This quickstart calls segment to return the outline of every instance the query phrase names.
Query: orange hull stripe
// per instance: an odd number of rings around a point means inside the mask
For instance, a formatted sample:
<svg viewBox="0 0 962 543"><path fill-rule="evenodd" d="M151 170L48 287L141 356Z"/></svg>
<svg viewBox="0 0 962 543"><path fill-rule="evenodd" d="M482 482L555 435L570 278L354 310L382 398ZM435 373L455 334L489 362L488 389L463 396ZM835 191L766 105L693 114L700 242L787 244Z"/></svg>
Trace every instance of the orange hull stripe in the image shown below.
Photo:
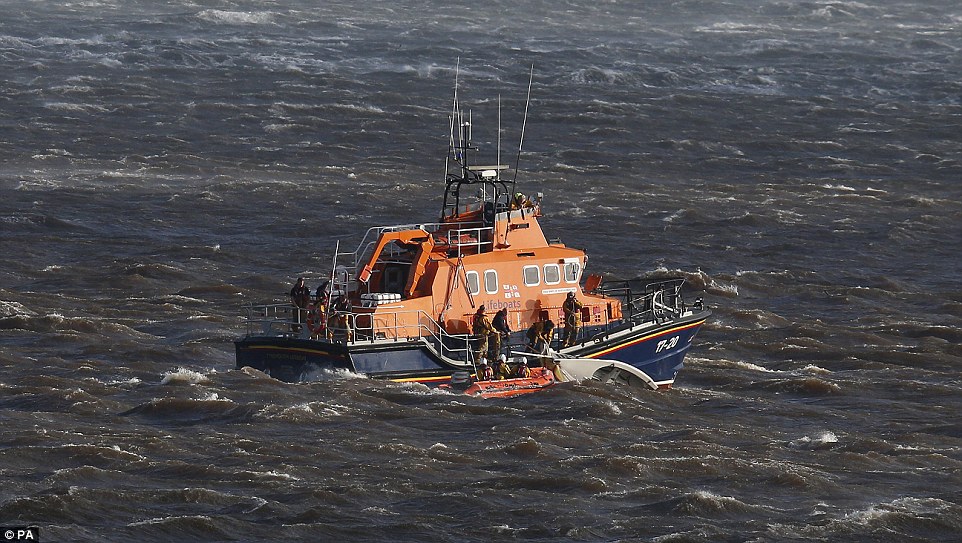
<svg viewBox="0 0 962 543"><path fill-rule="evenodd" d="M246 346L247 349L254 350L273 350L278 351L299 352L341 357L341 355L333 355L329 352L312 349L288 347L279 347L267 345Z"/></svg>
<svg viewBox="0 0 962 543"><path fill-rule="evenodd" d="M390 379L391 381L400 383L413 382L429 382L446 381L450 380L450 376L431 376L433 377L406 378Z"/></svg>
<svg viewBox="0 0 962 543"><path fill-rule="evenodd" d="M623 349L639 343L645 341L669 334L685 330L702 325L706 321L704 320L670 329L652 335L644 336L625 344L609 348L593 354L588 355L588 358L598 358L608 353Z"/></svg>

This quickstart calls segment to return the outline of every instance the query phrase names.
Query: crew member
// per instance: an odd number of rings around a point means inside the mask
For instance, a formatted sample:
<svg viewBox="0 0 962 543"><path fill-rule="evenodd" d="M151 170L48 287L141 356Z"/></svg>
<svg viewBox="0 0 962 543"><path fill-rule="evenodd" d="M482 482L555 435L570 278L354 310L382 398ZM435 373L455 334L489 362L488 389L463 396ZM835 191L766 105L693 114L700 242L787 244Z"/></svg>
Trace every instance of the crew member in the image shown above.
<svg viewBox="0 0 962 543"><path fill-rule="evenodd" d="M495 374L499 380L507 379L511 377L511 370L507 362L507 358L505 354L500 354L498 358L497 364L495 368Z"/></svg>
<svg viewBox="0 0 962 543"><path fill-rule="evenodd" d="M480 369L478 373L478 379L482 381L489 381L494 379L494 373L492 368L488 363L487 359L481 357L480 365Z"/></svg>
<svg viewBox="0 0 962 543"><path fill-rule="evenodd" d="M561 382L565 381L564 374L562 368L560 364L557 360L549 358L545 358L543 361L543 367L552 372L556 381Z"/></svg>
<svg viewBox="0 0 962 543"><path fill-rule="evenodd" d="M493 331L491 323L485 314L485 306L481 305L473 317L472 322L472 332L477 342L476 360L480 359L488 353L488 340Z"/></svg>
<svg viewBox="0 0 962 543"><path fill-rule="evenodd" d="M329 334L335 329L342 330L345 335L345 340L348 344L353 341L353 333L350 321L351 311L350 304L346 296L341 295L331 304L331 317L329 325Z"/></svg>
<svg viewBox="0 0 962 543"><path fill-rule="evenodd" d="M564 313L565 325L564 338L562 342L562 348L574 345L577 341L578 332L580 324L580 312L583 305L576 297L574 292L569 292L562 308Z"/></svg>
<svg viewBox="0 0 962 543"><path fill-rule="evenodd" d="M531 371L527 363L527 359L524 357L522 357L516 375L519 378L530 378L531 374Z"/></svg>
<svg viewBox="0 0 962 543"><path fill-rule="evenodd" d="M325 281L316 290L313 304L309 306L308 311L307 323L313 336L324 336L329 338L330 333L328 328L329 292L328 288L329 282Z"/></svg>
<svg viewBox="0 0 962 543"><path fill-rule="evenodd" d="M308 311L307 324L312 336L322 336L326 337L329 335L328 326L328 301L326 295L319 294L313 304L309 307Z"/></svg>
<svg viewBox="0 0 962 543"><path fill-rule="evenodd" d="M552 339L554 327L554 323L549 319L537 321L530 326L526 333L528 341L528 350L533 353L546 354Z"/></svg>
<svg viewBox="0 0 962 543"><path fill-rule="evenodd" d="M294 319L295 323L303 323L306 319L307 313L307 309L311 301L310 289L305 285L305 281L303 277L299 277L290 292L291 303L296 308L294 311ZM291 328L295 333L300 332L301 328L300 324L296 324Z"/></svg>
<svg viewBox="0 0 962 543"><path fill-rule="evenodd" d="M327 305L328 299L330 295L330 281L325 281L317 287L315 294L315 303Z"/></svg>
<svg viewBox="0 0 962 543"><path fill-rule="evenodd" d="M491 354L492 358L498 356L501 352L502 341L506 341L510 337L511 331L507 321L508 312L507 308L503 308L495 314L492 324L494 331L490 336L491 344Z"/></svg>

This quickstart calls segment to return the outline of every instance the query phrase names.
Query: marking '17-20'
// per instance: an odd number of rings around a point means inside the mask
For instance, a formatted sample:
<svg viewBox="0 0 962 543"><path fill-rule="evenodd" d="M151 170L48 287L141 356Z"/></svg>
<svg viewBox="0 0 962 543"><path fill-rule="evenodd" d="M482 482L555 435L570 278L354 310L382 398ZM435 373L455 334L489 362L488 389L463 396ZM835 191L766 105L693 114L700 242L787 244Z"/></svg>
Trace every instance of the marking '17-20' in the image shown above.
<svg viewBox="0 0 962 543"><path fill-rule="evenodd" d="M673 336L672 338L659 341L656 347L656 353L659 353L666 349L670 349L676 346L679 340L679 336Z"/></svg>

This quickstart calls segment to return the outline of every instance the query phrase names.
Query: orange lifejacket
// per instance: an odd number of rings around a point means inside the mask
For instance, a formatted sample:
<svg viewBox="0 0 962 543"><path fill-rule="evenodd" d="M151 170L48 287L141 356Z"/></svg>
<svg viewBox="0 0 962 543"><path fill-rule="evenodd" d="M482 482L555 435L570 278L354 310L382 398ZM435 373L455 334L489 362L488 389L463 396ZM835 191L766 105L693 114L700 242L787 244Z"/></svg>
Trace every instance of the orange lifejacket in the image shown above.
<svg viewBox="0 0 962 543"><path fill-rule="evenodd" d="M327 324L327 314L323 307L311 304L308 308L307 325L312 334L320 334L326 330Z"/></svg>

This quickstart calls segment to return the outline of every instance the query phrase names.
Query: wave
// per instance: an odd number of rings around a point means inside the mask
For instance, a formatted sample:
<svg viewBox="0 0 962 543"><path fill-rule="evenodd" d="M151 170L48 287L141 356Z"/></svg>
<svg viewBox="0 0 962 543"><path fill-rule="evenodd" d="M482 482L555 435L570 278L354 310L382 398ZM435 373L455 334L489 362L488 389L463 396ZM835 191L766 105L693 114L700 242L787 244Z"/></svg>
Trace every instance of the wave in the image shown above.
<svg viewBox="0 0 962 543"><path fill-rule="evenodd" d="M823 375L832 373L831 370L826 369L813 364L809 364L805 366L799 371L816 374Z"/></svg>
<svg viewBox="0 0 962 543"><path fill-rule="evenodd" d="M384 109L373 105L367 104L360 105L358 104L331 104L324 109L341 110L353 113L371 113L381 115L386 113Z"/></svg>
<svg viewBox="0 0 962 543"><path fill-rule="evenodd" d="M822 527L810 527L807 532L817 532L823 536L842 537L856 535L885 534L884 540L903 539L908 540L943 541L954 540L962 530L962 506L936 497L901 497L888 502L879 502L862 509L849 512L838 518L833 519Z"/></svg>
<svg viewBox="0 0 962 543"><path fill-rule="evenodd" d="M239 404L227 399L212 399L164 398L153 400L122 412L117 416L128 417L135 416L150 419L159 423L187 425L217 423L233 423L250 422L261 408L253 404Z"/></svg>
<svg viewBox="0 0 962 543"><path fill-rule="evenodd" d="M11 467L25 468L39 464L47 466L58 466L62 465L92 467L101 471L91 470L79 473L78 476L109 477L108 472L109 468L120 468L129 469L133 466L138 467L142 466L149 460L142 455L127 451L117 445L112 446L89 444L69 444L46 446L20 447L13 449L6 449L3 457L5 464Z"/></svg>
<svg viewBox="0 0 962 543"><path fill-rule="evenodd" d="M580 69L571 74L570 80L575 83L585 85L595 85L599 84L610 85L629 84L635 81L635 76L616 69L594 66L592 67Z"/></svg>
<svg viewBox="0 0 962 543"><path fill-rule="evenodd" d="M320 382L336 380L351 379L369 379L366 375L356 373L345 368L330 369L313 366L305 371L300 380L302 382Z"/></svg>
<svg viewBox="0 0 962 543"><path fill-rule="evenodd" d="M17 214L0 217L0 223L6 224L11 227L24 226L30 226L35 227L39 230L58 232L77 231L81 232L88 231L88 229L73 222L57 217L33 213L21 213Z"/></svg>
<svg viewBox="0 0 962 543"><path fill-rule="evenodd" d="M835 433L830 431L826 431L814 436L805 436L789 443L790 447L795 449L810 450L823 450L833 448L839 443L839 439Z"/></svg>
<svg viewBox="0 0 962 543"><path fill-rule="evenodd" d="M233 285L225 283L214 283L212 284L202 284L184 288L177 292L177 296L194 297L206 294L235 296L239 294L243 294L242 290Z"/></svg>
<svg viewBox="0 0 962 543"><path fill-rule="evenodd" d="M735 360L714 360L715 365L718 367L730 367L765 373L779 373L778 370L773 370L751 362Z"/></svg>
<svg viewBox="0 0 962 543"><path fill-rule="evenodd" d="M112 111L111 109L101 105L89 103L48 102L43 106L46 108L54 111L78 113L107 113Z"/></svg>
<svg viewBox="0 0 962 543"><path fill-rule="evenodd" d="M512 456L527 459L544 459L547 455L543 446L530 436L528 436L517 440L503 447L502 451Z"/></svg>
<svg viewBox="0 0 962 543"><path fill-rule="evenodd" d="M0 409L8 409L27 412L62 412L70 412L85 411L82 404L98 405L103 399L91 394L82 388L77 387L65 388L59 388L43 386L33 386L31 387L11 387L14 395L0 399ZM67 386L72 383L62 383Z"/></svg>
<svg viewBox="0 0 962 543"><path fill-rule="evenodd" d="M791 326L792 322L785 318L765 310L759 309L741 309L728 312L727 315L734 319L742 329L748 328L759 329L781 329Z"/></svg>
<svg viewBox="0 0 962 543"><path fill-rule="evenodd" d="M272 12L230 11L214 9L208 9L198 13L197 17L204 20L218 24L243 25L262 25L274 23L276 14Z"/></svg>
<svg viewBox="0 0 962 543"><path fill-rule="evenodd" d="M152 335L141 332L130 326L107 319L96 319L88 317L67 317L58 313L53 313L46 315L37 315L17 314L7 317L0 317L0 330L22 330L43 333L59 332L89 334L95 334L108 337L118 335L145 339L156 337Z"/></svg>
<svg viewBox="0 0 962 543"><path fill-rule="evenodd" d="M313 129L308 124L290 123L270 123L263 126L267 132L276 133L288 131L292 132L295 131L308 131Z"/></svg>
<svg viewBox="0 0 962 543"><path fill-rule="evenodd" d="M137 533L139 539L148 540L166 540L170 541L181 539L200 541L227 541L244 539L249 531L249 525L239 520L221 515L212 516L204 515L173 515L175 516L158 517L146 520L132 522L126 525Z"/></svg>
<svg viewBox="0 0 962 543"><path fill-rule="evenodd" d="M823 494L838 490L838 483L818 468L793 462L769 462L762 466L757 467L769 476L768 480L775 485L787 487L796 491L802 491L815 492Z"/></svg>
<svg viewBox="0 0 962 543"><path fill-rule="evenodd" d="M536 471L521 474L502 476L489 483L495 488L504 492L533 491L540 493L560 493L569 495L574 494L592 495L605 492L610 490L609 484L600 478L586 475L579 476L574 474L541 474Z"/></svg>
<svg viewBox="0 0 962 543"><path fill-rule="evenodd" d="M37 317L36 313L28 309L19 302L7 301L0 300L0 319L8 318L17 316L32 317Z"/></svg>
<svg viewBox="0 0 962 543"><path fill-rule="evenodd" d="M727 284L717 281L705 272L701 270L694 272L683 270L669 270L666 268L662 267L647 273L642 277L631 280L633 282L639 282L647 280L653 280L669 279L679 277L684 277L686 281L686 286L695 290L702 290L710 294L727 298L734 298L738 296L738 285L734 283Z"/></svg>
<svg viewBox="0 0 962 543"><path fill-rule="evenodd" d="M330 420L336 417L341 417L353 411L349 406L338 404L324 403L313 401L290 405L269 404L255 414L254 419L295 424L313 424Z"/></svg>
<svg viewBox="0 0 962 543"><path fill-rule="evenodd" d="M764 31L779 31L782 29L776 25L761 25L731 21L719 22L706 26L695 27L694 32L730 34L748 34L755 35L760 34Z"/></svg>
<svg viewBox="0 0 962 543"><path fill-rule="evenodd" d="M131 482L134 477L122 471L111 469L104 469L88 465L77 467L56 469L47 481L56 485L94 487L114 487L123 481Z"/></svg>
<svg viewBox="0 0 962 543"><path fill-rule="evenodd" d="M179 294L173 295L162 295L157 297L147 298L132 298L129 300L141 303L150 303L169 304L174 306L195 305L207 305L209 302L203 299L190 297Z"/></svg>
<svg viewBox="0 0 962 543"><path fill-rule="evenodd" d="M160 383L162 385L186 385L206 384L210 383L210 379L206 375L193 370L181 367L176 370L164 373Z"/></svg>
<svg viewBox="0 0 962 543"><path fill-rule="evenodd" d="M791 377L789 378L781 378L754 384L754 387L763 390L775 392L779 393L784 392L800 394L821 396L838 394L842 391L842 387L836 383L816 377Z"/></svg>
<svg viewBox="0 0 962 543"><path fill-rule="evenodd" d="M914 322L913 321L901 321L890 324L886 324L873 330L879 333L889 334L902 337L915 339L936 338L956 345L962 343L962 328L951 326Z"/></svg>
<svg viewBox="0 0 962 543"><path fill-rule="evenodd" d="M135 263L124 266L122 273L127 276L137 276L152 279L187 279L191 278L191 274L184 270L174 265L161 263Z"/></svg>
<svg viewBox="0 0 962 543"><path fill-rule="evenodd" d="M765 508L747 503L733 497L719 495L707 490L697 490L678 497L654 503L643 507L646 512L663 515L679 515L721 519L740 519L755 515L761 512L765 512Z"/></svg>

